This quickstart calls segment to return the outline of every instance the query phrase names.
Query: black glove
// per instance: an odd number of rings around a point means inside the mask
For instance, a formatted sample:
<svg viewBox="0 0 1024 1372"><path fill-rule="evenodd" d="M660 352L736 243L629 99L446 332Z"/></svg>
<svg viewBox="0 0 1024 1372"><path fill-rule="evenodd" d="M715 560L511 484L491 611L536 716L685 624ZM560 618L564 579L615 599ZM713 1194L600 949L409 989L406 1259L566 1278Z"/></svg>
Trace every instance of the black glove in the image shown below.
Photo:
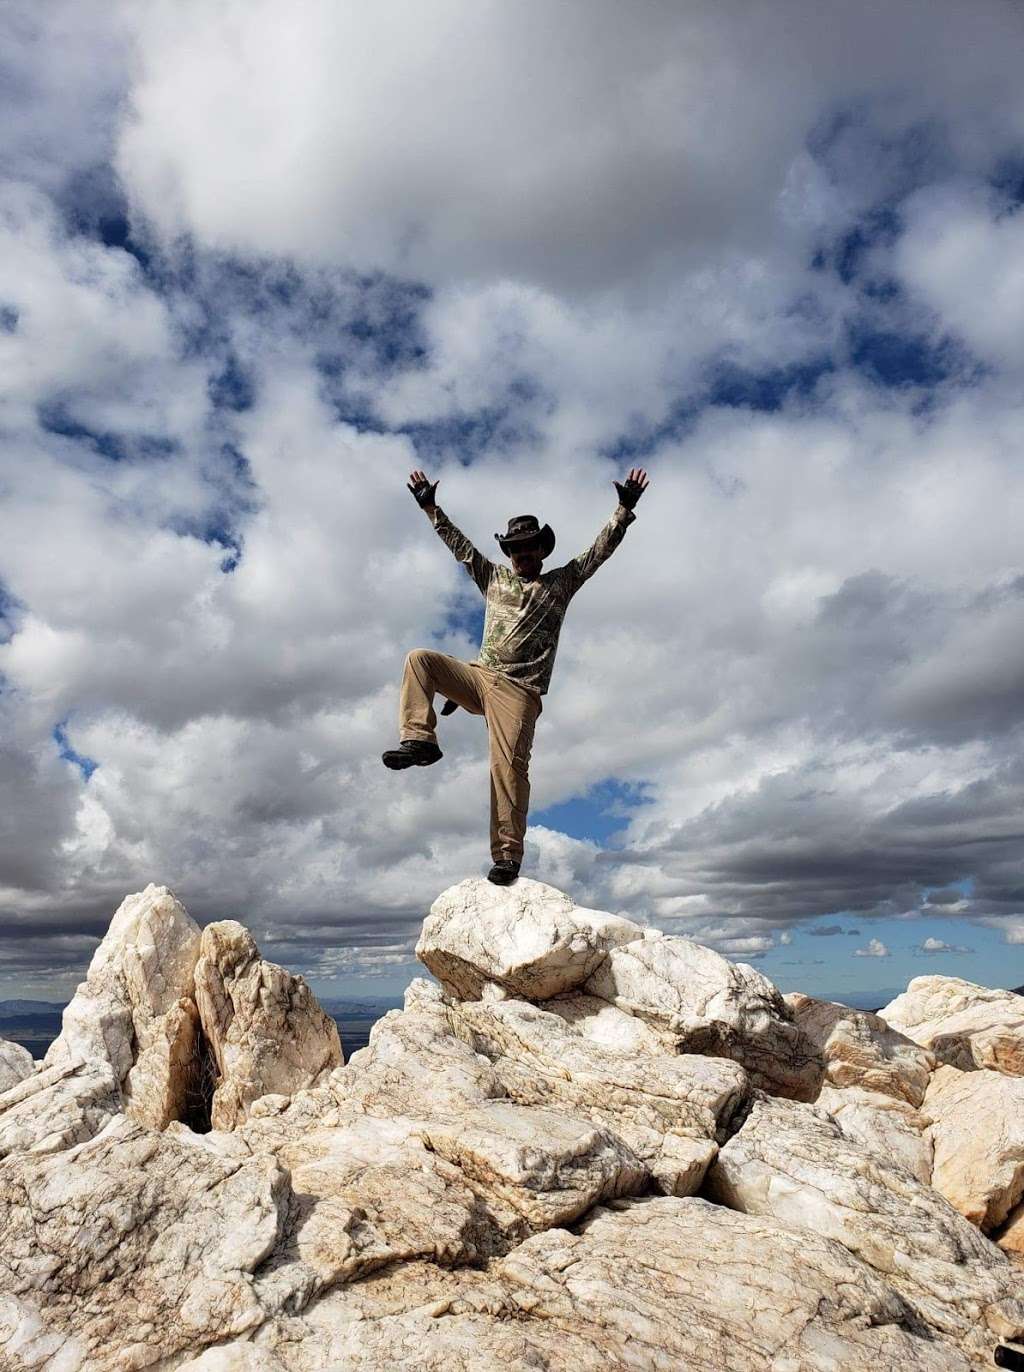
<svg viewBox="0 0 1024 1372"><path fill-rule="evenodd" d="M617 481L613 483L618 493L619 500L622 505L631 510L634 508L644 489L637 480L628 479L624 484Z"/></svg>
<svg viewBox="0 0 1024 1372"><path fill-rule="evenodd" d="M432 484L424 479L413 486L410 482L407 487L411 492L421 508L426 508L436 503L435 495L438 482L436 479Z"/></svg>

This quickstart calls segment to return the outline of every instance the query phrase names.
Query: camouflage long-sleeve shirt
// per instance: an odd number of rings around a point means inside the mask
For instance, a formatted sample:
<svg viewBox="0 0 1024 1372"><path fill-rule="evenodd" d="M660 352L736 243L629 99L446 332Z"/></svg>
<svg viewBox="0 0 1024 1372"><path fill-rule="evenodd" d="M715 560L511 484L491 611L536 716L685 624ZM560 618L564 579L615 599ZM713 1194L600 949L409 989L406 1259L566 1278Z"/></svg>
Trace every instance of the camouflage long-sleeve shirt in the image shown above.
<svg viewBox="0 0 1024 1372"><path fill-rule="evenodd" d="M560 567L542 572L536 580L522 580L510 566L490 562L452 522L436 504L429 513L436 531L480 589L486 600L484 629L477 662L494 669L542 695L548 691L562 623L570 599L618 546L636 514L620 504L587 550Z"/></svg>

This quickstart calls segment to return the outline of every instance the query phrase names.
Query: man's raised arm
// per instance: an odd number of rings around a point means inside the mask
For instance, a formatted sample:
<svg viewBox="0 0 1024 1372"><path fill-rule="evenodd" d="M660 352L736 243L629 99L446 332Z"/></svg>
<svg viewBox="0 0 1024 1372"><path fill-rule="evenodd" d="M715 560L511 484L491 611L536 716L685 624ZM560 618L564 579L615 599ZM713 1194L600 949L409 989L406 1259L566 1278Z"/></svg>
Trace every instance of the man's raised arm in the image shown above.
<svg viewBox="0 0 1024 1372"><path fill-rule="evenodd" d="M421 508L428 514L436 531L452 552L457 561L461 562L485 597L495 567L448 518L434 500L438 481L429 482L424 471L415 471L410 474L408 486Z"/></svg>
<svg viewBox="0 0 1024 1372"><path fill-rule="evenodd" d="M611 555L621 542L629 525L635 518L633 507L649 483L646 473L641 469L631 469L625 483L614 482L619 498L619 503L614 513L600 531L591 547L566 564L570 585L570 594L574 594L582 585Z"/></svg>

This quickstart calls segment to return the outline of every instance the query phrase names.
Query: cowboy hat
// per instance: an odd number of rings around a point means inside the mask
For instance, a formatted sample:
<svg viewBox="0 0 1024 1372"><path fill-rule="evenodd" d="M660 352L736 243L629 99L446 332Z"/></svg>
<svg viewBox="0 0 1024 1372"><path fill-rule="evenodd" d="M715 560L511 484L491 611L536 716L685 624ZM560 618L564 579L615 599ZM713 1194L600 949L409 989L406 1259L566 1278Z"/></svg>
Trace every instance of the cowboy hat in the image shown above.
<svg viewBox="0 0 1024 1372"><path fill-rule="evenodd" d="M510 517L505 535L496 532L494 536L503 552L508 555L530 545L538 543L541 557L546 558L555 547L555 535L550 525L546 524L541 528L536 517L532 515Z"/></svg>

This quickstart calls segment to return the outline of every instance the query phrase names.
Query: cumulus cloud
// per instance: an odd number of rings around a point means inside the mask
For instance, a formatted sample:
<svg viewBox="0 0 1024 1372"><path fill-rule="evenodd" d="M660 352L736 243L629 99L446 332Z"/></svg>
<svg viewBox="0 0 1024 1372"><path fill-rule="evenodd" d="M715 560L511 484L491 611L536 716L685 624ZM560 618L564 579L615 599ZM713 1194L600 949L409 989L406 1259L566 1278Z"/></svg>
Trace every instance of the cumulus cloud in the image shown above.
<svg viewBox="0 0 1024 1372"><path fill-rule="evenodd" d="M560 289L604 290L628 278L646 286L730 248L757 249L781 234L780 214L828 221L874 186L863 156L837 189L810 174L801 161L809 129L838 109L868 105L883 132L958 114L953 132L960 163L971 166L1013 146L1024 116L1016 68L1019 21L1003 3L906 3L880 21L853 8L827 11L805 0L762 11L740 3L646 4L642 19L609 0L572 0L554 7L535 0L517 6L442 0L427 11L408 0L378 8L350 9L315 0L284 29L273 3L153 4L127 13L139 63L128 121L122 129L118 165L136 201L169 237L186 229L222 249L284 253L441 280L513 277Z"/></svg>
<svg viewBox="0 0 1024 1372"><path fill-rule="evenodd" d="M974 949L960 945L952 945L940 939L930 936L925 938L915 951L926 955L943 954L972 954Z"/></svg>
<svg viewBox="0 0 1024 1372"><path fill-rule="evenodd" d="M446 511L489 554L509 514L532 508L557 530L554 566L586 547L614 507L613 479L640 460L653 480L623 545L571 607L531 764L534 815L611 777L644 785L612 848L535 821L527 833L527 870L595 904L752 958L788 941L794 923L842 917L882 920L941 906L1023 940L1016 830L1024 792L1019 358L1013 346L1024 245L1007 162L1024 129L1017 63L1022 17L1001 3L909 3L883 18L852 6L837 15L799 0L753 15L747 5L649 6L644 23L614 4L352 9L312 2L282 25L275 8L218 3L8 8L18 68L0 191L0 397L7 435L0 520L0 683L3 851L0 920L18 979L68 987L125 891L167 880L202 920L232 914L249 922L271 956L328 978L398 968L436 891L487 866L483 725L460 712L443 723L444 764L414 777L383 772L378 753L394 741L401 660L417 644L475 655L480 599L404 489L409 469L429 465ZM887 956L876 938L858 956Z"/></svg>
<svg viewBox="0 0 1024 1372"><path fill-rule="evenodd" d="M883 941L876 938L871 938L868 943L867 947L855 950L853 955L858 957L885 958L890 956L890 951Z"/></svg>

